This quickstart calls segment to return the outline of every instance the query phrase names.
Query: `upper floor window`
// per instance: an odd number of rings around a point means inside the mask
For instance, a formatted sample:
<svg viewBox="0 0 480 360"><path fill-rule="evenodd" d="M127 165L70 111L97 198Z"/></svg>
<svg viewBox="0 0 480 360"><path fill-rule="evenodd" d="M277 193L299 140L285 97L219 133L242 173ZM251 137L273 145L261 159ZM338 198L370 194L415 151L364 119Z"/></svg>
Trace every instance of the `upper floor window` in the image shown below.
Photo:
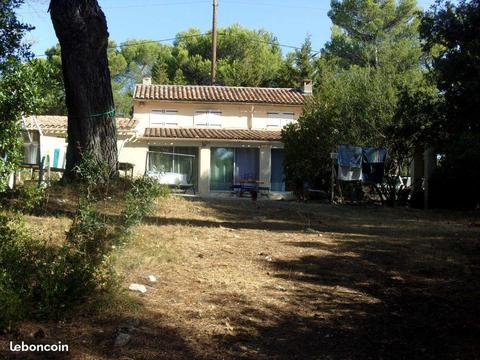
<svg viewBox="0 0 480 360"><path fill-rule="evenodd" d="M267 115L268 118L267 123L267 127L283 127L293 122L294 120L294 113L290 112L268 112Z"/></svg>
<svg viewBox="0 0 480 360"><path fill-rule="evenodd" d="M178 112L177 110L161 109L159 110L152 110L150 114L150 126L156 126L169 127L178 126L178 121L176 116Z"/></svg>
<svg viewBox="0 0 480 360"><path fill-rule="evenodd" d="M195 111L194 118L194 127L213 127L222 128L222 120L221 118L222 112L217 110L199 110Z"/></svg>

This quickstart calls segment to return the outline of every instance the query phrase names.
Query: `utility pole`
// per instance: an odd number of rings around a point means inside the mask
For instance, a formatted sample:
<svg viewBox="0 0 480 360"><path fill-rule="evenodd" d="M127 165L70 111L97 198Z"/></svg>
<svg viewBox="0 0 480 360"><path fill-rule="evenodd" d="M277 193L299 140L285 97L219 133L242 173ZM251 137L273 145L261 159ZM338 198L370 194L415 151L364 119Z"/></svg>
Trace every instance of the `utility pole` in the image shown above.
<svg viewBox="0 0 480 360"><path fill-rule="evenodd" d="M217 60L217 22L218 4L218 0L213 0L213 13L212 36L212 56L211 79L211 85L215 85L216 83Z"/></svg>

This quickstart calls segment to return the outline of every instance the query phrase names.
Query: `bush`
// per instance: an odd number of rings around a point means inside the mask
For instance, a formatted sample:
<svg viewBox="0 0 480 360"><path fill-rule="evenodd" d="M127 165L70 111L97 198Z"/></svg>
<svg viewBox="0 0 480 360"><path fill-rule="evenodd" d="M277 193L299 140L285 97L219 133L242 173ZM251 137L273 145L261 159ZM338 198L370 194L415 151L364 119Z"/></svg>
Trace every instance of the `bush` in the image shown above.
<svg viewBox="0 0 480 360"><path fill-rule="evenodd" d="M98 274L102 272L102 263L93 262L80 247L67 241L62 247L55 247L34 239L27 234L19 217L11 219L1 215L0 220L0 281L2 304L0 325L4 328L10 327L13 322L20 319L27 314L34 318L45 317L56 318L72 305L77 302L97 288L96 278Z"/></svg>
<svg viewBox="0 0 480 360"><path fill-rule="evenodd" d="M1 270L0 273L0 332L3 330L10 331L12 330L16 322L20 320L23 316L22 315L23 309L22 302L19 296L16 292L12 290L11 284L12 280L5 271Z"/></svg>
<svg viewBox="0 0 480 360"><path fill-rule="evenodd" d="M155 180L147 177L133 180L131 188L125 195L125 208L121 214L121 218L122 222L119 229L120 241L122 241L130 234L131 228L140 224L145 216L152 212L155 204L155 199L161 196L167 196L168 192L168 188L160 184Z"/></svg>
<svg viewBox="0 0 480 360"><path fill-rule="evenodd" d="M125 194L125 208L121 214L119 223L110 223L107 217L101 214L97 208L99 191L92 168L85 165L80 168L83 174L88 174L80 191L77 210L72 224L66 235L66 241L61 247L51 246L30 236L26 231L19 214L12 218L0 214L0 330L10 330L16 322L26 317L55 319L63 316L65 312L99 290L105 290L114 287L116 277L111 265L112 251L117 243L123 244L127 240L133 226L140 224L143 218L153 210L155 197L165 194L163 187L153 180L147 178L135 180ZM37 198L32 195L31 199Z"/></svg>
<svg viewBox="0 0 480 360"><path fill-rule="evenodd" d="M27 184L19 188L16 199L13 205L15 209L24 213L32 214L40 212L44 207L46 203L47 197L47 193L45 188L38 186L34 184Z"/></svg>

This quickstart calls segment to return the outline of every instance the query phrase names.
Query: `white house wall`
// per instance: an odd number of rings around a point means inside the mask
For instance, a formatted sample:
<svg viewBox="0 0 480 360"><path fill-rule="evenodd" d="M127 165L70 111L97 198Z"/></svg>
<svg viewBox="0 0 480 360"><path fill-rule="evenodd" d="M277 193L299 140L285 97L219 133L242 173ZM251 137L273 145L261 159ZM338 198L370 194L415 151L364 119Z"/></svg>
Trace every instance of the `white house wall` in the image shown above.
<svg viewBox="0 0 480 360"><path fill-rule="evenodd" d="M263 129L274 130L276 129L268 126L268 112L290 113L294 114L294 121L297 121L302 112L302 106L266 105L234 104L212 103L213 104L197 103L166 102L162 101L144 101L146 102L134 101L134 118L140 122L140 128L151 127L160 127L156 124L151 124L150 119L150 115L153 110L175 110L178 112L174 115L168 115L175 118L173 121L178 125L173 127L188 128L194 128L194 115L196 111L216 110L221 111L222 128L231 129Z"/></svg>
<svg viewBox="0 0 480 360"><path fill-rule="evenodd" d="M61 137L47 136L42 136L40 143L40 154L41 158L48 156L49 158L51 168L54 166L54 158L55 150L58 149L59 151L58 167L63 169L66 159L65 160L66 152L66 145L65 138Z"/></svg>

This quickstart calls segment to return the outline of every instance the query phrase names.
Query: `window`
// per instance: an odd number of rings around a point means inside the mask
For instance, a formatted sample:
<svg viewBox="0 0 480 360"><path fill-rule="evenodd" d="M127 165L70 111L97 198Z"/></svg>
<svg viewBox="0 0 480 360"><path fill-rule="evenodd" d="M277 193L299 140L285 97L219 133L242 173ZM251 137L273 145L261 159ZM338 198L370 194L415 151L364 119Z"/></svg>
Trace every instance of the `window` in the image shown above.
<svg viewBox="0 0 480 360"><path fill-rule="evenodd" d="M176 116L178 112L179 111L175 110L161 109L163 110L152 110L150 114L150 126L156 126L169 127L178 126L178 121L176 117Z"/></svg>
<svg viewBox="0 0 480 360"><path fill-rule="evenodd" d="M285 185L284 164L284 149L272 149L271 152L271 191L285 191Z"/></svg>
<svg viewBox="0 0 480 360"><path fill-rule="evenodd" d="M148 164L147 173L148 175L159 179L160 183L171 185L192 185L196 188L197 184L198 162L198 147L170 147L150 146L148 154Z"/></svg>
<svg viewBox="0 0 480 360"><path fill-rule="evenodd" d="M283 127L293 122L294 120L294 113L288 112L268 112L267 115L268 118L267 123L267 127Z"/></svg>
<svg viewBox="0 0 480 360"><path fill-rule="evenodd" d="M195 111L194 118L194 127L213 127L222 128L222 121L221 117L222 113L221 111L211 110L199 110Z"/></svg>

